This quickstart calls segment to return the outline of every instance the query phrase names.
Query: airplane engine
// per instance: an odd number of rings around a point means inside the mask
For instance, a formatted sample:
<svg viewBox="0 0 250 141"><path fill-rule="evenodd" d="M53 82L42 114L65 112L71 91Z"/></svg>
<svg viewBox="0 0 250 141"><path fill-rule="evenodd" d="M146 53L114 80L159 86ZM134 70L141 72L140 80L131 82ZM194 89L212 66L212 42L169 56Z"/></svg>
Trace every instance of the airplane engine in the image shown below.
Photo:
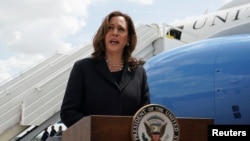
<svg viewBox="0 0 250 141"><path fill-rule="evenodd" d="M163 52L151 58L144 64L147 74L151 97L151 103L160 104L167 107L174 113L176 117L214 118L214 124L250 124L250 44L250 34L245 34L243 35L235 35L216 38L195 42Z"/></svg>

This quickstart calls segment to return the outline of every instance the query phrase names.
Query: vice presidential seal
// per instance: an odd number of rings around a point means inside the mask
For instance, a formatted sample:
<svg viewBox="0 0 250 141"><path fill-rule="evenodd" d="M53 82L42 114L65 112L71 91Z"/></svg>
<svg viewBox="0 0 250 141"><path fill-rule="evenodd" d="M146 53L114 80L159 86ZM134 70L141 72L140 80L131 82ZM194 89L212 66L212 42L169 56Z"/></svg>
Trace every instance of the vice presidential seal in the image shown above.
<svg viewBox="0 0 250 141"><path fill-rule="evenodd" d="M179 127L177 119L172 112L165 107L161 105L155 104L150 104L143 107L137 111L133 118L132 124L131 127L131 136L133 141L178 141L179 139Z"/></svg>

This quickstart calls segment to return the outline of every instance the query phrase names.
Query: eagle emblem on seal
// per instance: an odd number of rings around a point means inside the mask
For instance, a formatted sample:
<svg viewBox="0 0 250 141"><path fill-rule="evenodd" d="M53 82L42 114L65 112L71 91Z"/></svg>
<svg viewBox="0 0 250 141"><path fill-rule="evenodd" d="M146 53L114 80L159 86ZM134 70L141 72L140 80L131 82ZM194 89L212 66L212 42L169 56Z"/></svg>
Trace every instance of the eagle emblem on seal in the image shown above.
<svg viewBox="0 0 250 141"><path fill-rule="evenodd" d="M160 117L155 115L156 116L153 116L149 117L147 121L144 122L145 129L148 136L149 137L151 138L150 141L161 141L161 139L163 136L165 132L167 124L164 120L164 119Z"/></svg>

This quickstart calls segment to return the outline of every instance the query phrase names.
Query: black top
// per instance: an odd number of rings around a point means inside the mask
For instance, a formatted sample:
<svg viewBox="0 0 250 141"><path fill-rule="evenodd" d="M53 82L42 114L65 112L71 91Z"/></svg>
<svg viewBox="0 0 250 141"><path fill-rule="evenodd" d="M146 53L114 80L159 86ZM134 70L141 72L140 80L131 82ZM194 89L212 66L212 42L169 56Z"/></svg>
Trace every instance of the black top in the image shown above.
<svg viewBox="0 0 250 141"><path fill-rule="evenodd" d="M116 82L119 84L121 79L122 71L123 70L120 71L112 72L112 74Z"/></svg>
<svg viewBox="0 0 250 141"><path fill-rule="evenodd" d="M122 71L112 74L109 70L107 64L105 60L98 61L88 58L76 61L71 71L64 97L62 104L60 116L63 123L68 127L72 125L79 120L85 116L92 115L116 115L131 116L135 114L139 108L145 105L150 103L150 98L149 91L145 69L141 66L131 70L125 63Z"/></svg>

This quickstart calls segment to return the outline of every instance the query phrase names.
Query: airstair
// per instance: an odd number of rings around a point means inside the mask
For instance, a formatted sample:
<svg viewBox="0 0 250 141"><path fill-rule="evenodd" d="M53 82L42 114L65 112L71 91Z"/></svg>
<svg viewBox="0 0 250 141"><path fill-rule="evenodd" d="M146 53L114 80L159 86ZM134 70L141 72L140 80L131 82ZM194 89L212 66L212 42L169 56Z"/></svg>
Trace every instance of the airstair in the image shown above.
<svg viewBox="0 0 250 141"><path fill-rule="evenodd" d="M60 121L59 113L62 100L66 86L69 74L73 65L76 60L90 56L93 50L92 43L87 43L82 46L74 49L69 52L58 52L39 63L12 79L4 83L0 87L0 137L1 141L15 140L17 135L29 128L34 127L26 135L18 140L30 140L39 134L44 128L49 126L49 125ZM138 38L137 47L133 54L138 58L141 58L145 60L163 51L162 43L154 43L161 38L162 38L161 32L159 26L155 24L150 25L140 24L135 25Z"/></svg>

